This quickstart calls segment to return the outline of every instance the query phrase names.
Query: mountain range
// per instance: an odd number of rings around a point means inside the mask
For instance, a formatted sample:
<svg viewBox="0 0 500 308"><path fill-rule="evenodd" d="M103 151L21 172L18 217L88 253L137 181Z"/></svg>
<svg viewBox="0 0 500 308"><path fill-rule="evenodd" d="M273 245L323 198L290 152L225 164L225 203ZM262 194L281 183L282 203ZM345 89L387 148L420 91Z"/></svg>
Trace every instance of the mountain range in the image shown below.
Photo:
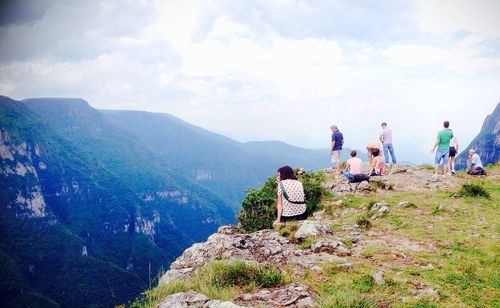
<svg viewBox="0 0 500 308"><path fill-rule="evenodd" d="M482 161L483 165L492 164L496 164L500 158L500 104L499 102L493 112L485 118L480 132L462 152L456 157L456 169L465 169L467 165L467 161L468 153L471 148L475 150L479 155Z"/></svg>
<svg viewBox="0 0 500 308"><path fill-rule="evenodd" d="M5 306L47 306L106 307L129 302L155 281L154 277L193 242L203 241L221 225L234 222L246 189L258 186L284 164L312 169L328 166L328 150L308 150L277 142L255 142L241 143L190 124L170 115L135 111L96 110L83 99L45 98L17 101L0 95L0 201L0 273L3 278L0 289L0 305Z"/></svg>

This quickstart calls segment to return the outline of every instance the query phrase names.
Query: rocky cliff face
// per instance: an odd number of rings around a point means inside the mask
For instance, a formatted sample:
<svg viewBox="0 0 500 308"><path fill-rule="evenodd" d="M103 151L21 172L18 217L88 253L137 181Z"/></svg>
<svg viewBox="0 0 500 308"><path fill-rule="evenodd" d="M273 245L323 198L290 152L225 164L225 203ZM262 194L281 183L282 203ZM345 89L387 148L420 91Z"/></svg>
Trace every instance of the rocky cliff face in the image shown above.
<svg viewBox="0 0 500 308"><path fill-rule="evenodd" d="M226 300L214 299L202 289L188 290L162 297L158 307L296 307L387 306L400 304L417 305L424 302L438 303L447 291L441 286L420 276L420 272L433 271L436 267L445 268L442 256L449 252L446 243L449 237L454 238L458 232L468 232L473 239L481 235L472 229L462 230L460 217L469 211L468 206L462 206L455 195L450 199L450 192L458 190L465 178L455 177L432 177L432 171L425 168L399 167L386 176L376 178L369 184L350 184L342 177L329 175L323 185L337 196L323 199L323 209L316 212L305 221L288 222L273 230L262 230L248 234L243 232L235 225L222 227L205 242L195 244L185 251L162 277L158 289L164 286L176 286L181 282L199 278L197 274L213 261L218 260L228 263L243 261L248 263L272 266L290 277L283 285L249 292L242 288L238 295ZM494 221L483 217L480 223L483 229ZM498 179L498 172L493 175L495 183ZM454 227L453 231L448 230L450 224ZM409 269L415 274L406 274Z"/></svg>
<svg viewBox="0 0 500 308"><path fill-rule="evenodd" d="M487 116L480 132L473 140L458 156L456 160L456 167L459 169L465 169L469 149L474 148L479 155L484 165L490 164L496 164L500 158L500 103L498 103L493 113Z"/></svg>

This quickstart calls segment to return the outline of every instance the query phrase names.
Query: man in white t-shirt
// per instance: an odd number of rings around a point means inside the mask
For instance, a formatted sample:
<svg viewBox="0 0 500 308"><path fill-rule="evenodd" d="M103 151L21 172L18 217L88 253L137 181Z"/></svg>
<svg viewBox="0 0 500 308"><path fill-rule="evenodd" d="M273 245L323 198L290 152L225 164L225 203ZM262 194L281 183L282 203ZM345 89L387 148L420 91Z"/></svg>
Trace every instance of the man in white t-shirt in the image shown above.
<svg viewBox="0 0 500 308"><path fill-rule="evenodd" d="M381 123L382 131L380 134L380 141L382 142L383 146L383 150L385 159L385 163L388 164L389 162L388 151L390 154L392 159L392 163L396 165L396 159L392 143L392 129L388 128L387 124L388 123L385 122Z"/></svg>
<svg viewBox="0 0 500 308"><path fill-rule="evenodd" d="M483 168L482 162L479 156L475 151L474 149L470 149L469 152L467 163L468 171L466 172L470 175L486 175L486 173L484 169Z"/></svg>
<svg viewBox="0 0 500 308"><path fill-rule="evenodd" d="M350 154L351 158L347 160L346 165L346 169L341 171L347 178L347 179L351 181L354 177L354 175L359 174L361 174L361 170L362 160L355 156L357 156L357 152L353 149Z"/></svg>

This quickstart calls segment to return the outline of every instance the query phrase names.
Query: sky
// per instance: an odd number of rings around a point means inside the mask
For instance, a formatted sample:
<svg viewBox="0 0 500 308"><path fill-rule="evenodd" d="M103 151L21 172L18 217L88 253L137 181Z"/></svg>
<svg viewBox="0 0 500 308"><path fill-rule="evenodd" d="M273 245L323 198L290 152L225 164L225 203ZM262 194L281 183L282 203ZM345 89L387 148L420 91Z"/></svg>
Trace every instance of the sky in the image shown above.
<svg viewBox="0 0 500 308"><path fill-rule="evenodd" d="M449 120L462 149L477 135L485 118L500 101L500 0L381 1L292 1L288 0L154 1L5 0L0 2L0 94L17 99L36 97L77 97L86 99L94 108L140 110L169 113L189 122L240 141L263 140L279 140L305 148L327 148L330 143L330 126L335 123L344 135L346 147L361 149L379 135L381 122L386 121L393 130L393 143L398 159L419 163L432 161L430 150L444 120Z"/></svg>

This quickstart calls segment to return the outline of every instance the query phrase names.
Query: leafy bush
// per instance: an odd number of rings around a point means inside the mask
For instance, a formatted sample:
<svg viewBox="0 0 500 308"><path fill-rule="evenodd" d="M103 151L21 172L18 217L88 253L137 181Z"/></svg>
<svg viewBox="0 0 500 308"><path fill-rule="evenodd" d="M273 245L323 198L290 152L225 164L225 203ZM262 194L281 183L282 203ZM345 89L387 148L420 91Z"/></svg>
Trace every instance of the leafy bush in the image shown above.
<svg viewBox="0 0 500 308"><path fill-rule="evenodd" d="M272 223L275 219L275 205L277 201L277 186L275 182L275 177L269 177L260 189L254 189L248 190L246 195L242 203L242 209L236 218L241 224L243 229L248 232L253 232L258 230L267 229L272 227ZM307 213L310 214L316 210L321 201L321 199L324 195L326 190L320 185L325 179L325 174L320 171L316 172L309 172L299 175L298 180L302 182L306 201Z"/></svg>
<svg viewBox="0 0 500 308"><path fill-rule="evenodd" d="M272 224L275 218L274 212L275 210L276 196L271 195L262 189L261 190L251 189L247 193L242 203L242 209L238 215L237 219L241 224L243 229L248 232L253 232L259 230L272 228Z"/></svg>
<svg viewBox="0 0 500 308"><path fill-rule="evenodd" d="M461 197L477 197L490 198L490 195L487 190L486 190L482 184L472 183L464 183L458 193Z"/></svg>
<svg viewBox="0 0 500 308"><path fill-rule="evenodd" d="M318 171L316 172L307 172L299 176L298 178L303 184L308 214L315 212L317 208L321 201L321 199L325 194L326 190L320 184L325 181L326 177L323 171Z"/></svg>

